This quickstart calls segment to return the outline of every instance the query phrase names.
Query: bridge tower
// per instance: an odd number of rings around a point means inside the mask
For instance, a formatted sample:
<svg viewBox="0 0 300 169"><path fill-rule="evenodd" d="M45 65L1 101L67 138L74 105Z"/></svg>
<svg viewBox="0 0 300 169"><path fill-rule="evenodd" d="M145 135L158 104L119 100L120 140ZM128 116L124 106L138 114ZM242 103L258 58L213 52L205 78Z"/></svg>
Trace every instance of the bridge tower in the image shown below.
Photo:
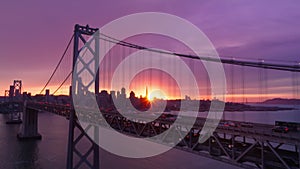
<svg viewBox="0 0 300 169"><path fill-rule="evenodd" d="M99 169L99 146L88 136L84 130L80 125L76 116L74 108L74 104L72 102L72 108L70 113L69 124L68 148L67 161L67 169L79 168L83 166L92 169ZM91 28L87 25L83 26L76 24L74 30L74 39L73 62L73 73L76 66L76 63L79 56L79 52L81 48L80 44L84 44L88 43L85 36L91 36L95 34L95 33L99 33L97 28ZM80 58L80 62L83 66L79 70L75 70L78 72L82 72L89 69L92 67L97 68L96 64L99 64L99 37L95 35L94 44L96 48L93 52L92 49L88 49L96 56L90 61L85 62L85 60ZM76 146L81 140L89 142L91 146L84 154ZM70 88L75 90L79 88L88 89L93 83L89 83L88 87L81 83L79 78L76 78L79 80ZM95 92L96 96L99 92L99 70L96 70L96 75L91 75L95 77ZM77 155L79 157L79 161L75 161L74 155ZM88 159L89 155L94 155L92 160ZM74 78L74 73L72 77Z"/></svg>
<svg viewBox="0 0 300 169"><path fill-rule="evenodd" d="M10 124L18 124L22 123L21 116L21 111L22 111L20 103L22 102L22 94L21 96L22 88L22 81L20 80L14 80L13 85L11 85L9 90L8 93L8 100L10 103L9 107L10 109L10 117L8 121L5 123Z"/></svg>
<svg viewBox="0 0 300 169"><path fill-rule="evenodd" d="M5 101L10 101L8 100L9 98L9 90L5 90L5 95L4 93L5 99Z"/></svg>
<svg viewBox="0 0 300 169"><path fill-rule="evenodd" d="M15 97L20 97L22 92L22 81L20 80L14 80L13 85L14 87L14 91Z"/></svg>

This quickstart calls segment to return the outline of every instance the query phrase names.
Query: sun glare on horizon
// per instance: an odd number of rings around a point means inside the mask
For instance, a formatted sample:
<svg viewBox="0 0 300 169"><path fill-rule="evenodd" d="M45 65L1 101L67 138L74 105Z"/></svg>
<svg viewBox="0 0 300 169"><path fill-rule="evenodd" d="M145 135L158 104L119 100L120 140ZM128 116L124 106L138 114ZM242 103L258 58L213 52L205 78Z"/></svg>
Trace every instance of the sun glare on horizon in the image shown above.
<svg viewBox="0 0 300 169"><path fill-rule="evenodd" d="M164 92L158 89L151 91L150 93L147 97L148 100L151 101L155 100L156 99L160 99L167 100L168 98Z"/></svg>

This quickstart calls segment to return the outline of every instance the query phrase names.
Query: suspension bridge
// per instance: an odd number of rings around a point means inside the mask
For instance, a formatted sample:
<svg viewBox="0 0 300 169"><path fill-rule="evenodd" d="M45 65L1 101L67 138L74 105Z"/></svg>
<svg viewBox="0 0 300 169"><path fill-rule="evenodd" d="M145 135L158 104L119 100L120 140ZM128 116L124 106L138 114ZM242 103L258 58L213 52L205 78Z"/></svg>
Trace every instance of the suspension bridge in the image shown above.
<svg viewBox="0 0 300 169"><path fill-rule="evenodd" d="M170 145L174 144L168 132L171 128L179 135L183 132L185 125L171 127L176 119L176 114L166 117L162 115L153 121L146 123L140 119L130 120L121 115L112 104L111 97L126 97L125 89L115 95L115 89L109 88L114 68L128 55L139 50L145 51L150 56L168 56L172 65L172 57L179 57L187 63L199 82L206 84L198 90L205 94L201 97L189 96L185 98L193 97L197 100L213 100L207 73L201 73L201 62L221 62L224 66L228 81L227 99L230 103L231 107L226 104L227 109L246 110L250 108L243 105L255 96L260 102L274 95L281 95L277 88L272 89L272 76L278 76L289 77L288 97L299 98L299 81L300 63L294 62L285 63L265 60L238 59L233 57L223 57L219 59L205 54L190 54L161 50L131 43L125 40L119 40L98 31L99 29L86 26L75 25L74 33L71 37L58 63L39 94L34 97L24 91L22 95L22 82L18 79L10 86L10 90L5 91L7 98L1 105L1 110L11 113L9 123L22 123L20 133L17 134L19 139L41 139L42 136L38 133L38 111L45 111L50 112L69 118L69 128L67 162L67 169L80 168L87 166L92 169L99 169L99 146L87 135L85 131L96 126L88 126L88 129L80 126L72 101L72 90L83 88L94 93L97 97L99 107L104 118L109 125L102 121L93 113L79 118L95 123L103 127L111 128L124 134L136 137L151 137L164 132L166 137L160 138ZM295 123L295 128L287 133L281 133L273 131L274 125L250 123L245 119L238 121L226 120L226 113L217 128L205 143L198 143L200 133L206 119L198 117L192 128L175 147L181 150L196 154L245 168L271 168L286 169L300 168L300 137L299 126ZM142 81L132 84L133 91L156 85L161 87L165 83L169 88L165 89L169 99L168 104L172 110L176 110L178 100L184 100L178 97L179 93L176 87L176 83L167 75L161 72L146 71L135 81ZM96 34L93 45L98 46L100 42L106 49L115 46L115 53L112 49L106 55L104 61L100 65L100 70L95 70L99 61L99 48L87 49L95 58L82 59L80 55L83 46L91 41L90 37ZM90 78L88 82L71 85L72 72L76 66L78 71L96 78ZM79 151L76 146L83 138L91 141L91 146L84 152ZM125 80L126 74L120 81L121 85ZM53 93L50 94L49 87L53 87ZM85 107L90 112L95 112L95 110ZM78 156L80 160L76 162L74 156ZM70 51L70 47L73 42L73 51ZM76 65L79 59L80 66ZM54 96L62 94L67 96ZM143 95L138 99L143 100ZM176 69L178 74L180 69ZM106 90L111 90L109 94ZM92 159L88 158L92 154ZM130 69L125 71L134 71Z"/></svg>

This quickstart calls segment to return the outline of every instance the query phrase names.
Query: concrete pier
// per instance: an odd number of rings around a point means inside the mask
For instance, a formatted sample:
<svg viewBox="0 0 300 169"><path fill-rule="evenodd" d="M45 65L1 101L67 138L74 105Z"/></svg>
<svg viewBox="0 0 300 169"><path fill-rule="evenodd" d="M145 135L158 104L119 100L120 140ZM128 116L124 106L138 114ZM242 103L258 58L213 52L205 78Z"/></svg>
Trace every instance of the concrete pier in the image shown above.
<svg viewBox="0 0 300 169"><path fill-rule="evenodd" d="M19 111L14 111L14 110L10 113L9 118L9 120L5 122L7 123L5 124L21 124L22 122L21 116L21 112Z"/></svg>
<svg viewBox="0 0 300 169"><path fill-rule="evenodd" d="M23 118L23 122L20 128L20 132L17 135L18 138L21 139L41 139L42 137L38 132L38 112L40 111L26 107L25 109L24 107Z"/></svg>
<svg viewBox="0 0 300 169"><path fill-rule="evenodd" d="M12 103L8 106L10 107L10 111L11 111L9 116L9 120L5 122L7 123L5 124L21 124L22 122L21 116L21 112L22 110L20 105L18 104L14 104Z"/></svg>
<svg viewBox="0 0 300 169"><path fill-rule="evenodd" d="M20 112L15 112L10 114L10 118L7 122L6 120L6 124L21 124L22 122L22 121L20 117L21 116Z"/></svg>

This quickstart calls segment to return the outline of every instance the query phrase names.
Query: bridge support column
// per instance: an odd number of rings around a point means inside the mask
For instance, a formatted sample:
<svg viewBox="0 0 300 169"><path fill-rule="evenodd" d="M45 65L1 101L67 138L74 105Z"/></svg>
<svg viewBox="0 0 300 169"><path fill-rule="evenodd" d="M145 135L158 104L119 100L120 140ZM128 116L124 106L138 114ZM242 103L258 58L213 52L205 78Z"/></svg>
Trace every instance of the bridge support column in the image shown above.
<svg viewBox="0 0 300 169"><path fill-rule="evenodd" d="M20 131L17 135L18 138L21 139L40 139L42 138L40 134L38 132L38 110L33 109L25 107L24 106L23 117L23 122L21 126Z"/></svg>
<svg viewBox="0 0 300 169"><path fill-rule="evenodd" d="M13 112L9 114L11 115L10 116L8 121L6 121L6 124L21 124L22 122L21 117L21 113L19 112Z"/></svg>

